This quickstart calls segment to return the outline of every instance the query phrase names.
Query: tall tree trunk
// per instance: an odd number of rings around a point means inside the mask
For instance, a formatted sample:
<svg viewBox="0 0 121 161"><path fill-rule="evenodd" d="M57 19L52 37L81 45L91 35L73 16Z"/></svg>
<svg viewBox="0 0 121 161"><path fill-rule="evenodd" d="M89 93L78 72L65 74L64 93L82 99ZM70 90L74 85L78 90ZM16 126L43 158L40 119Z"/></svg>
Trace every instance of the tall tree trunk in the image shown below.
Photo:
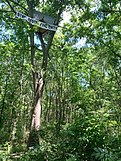
<svg viewBox="0 0 121 161"><path fill-rule="evenodd" d="M42 108L42 100L44 84L45 84L46 72L48 61L48 56L49 50L51 46L54 36L55 32L51 31L50 32L50 36L48 40L47 45L44 43L43 34L39 32L37 32L39 39L41 43L42 51L43 52L42 63L40 73L38 78L37 79L36 75L35 60L34 42L34 33L31 25L32 33L30 34L31 52L31 62L33 69L32 73L33 75L34 94L34 100L32 113L31 124L31 128L29 137L28 142L28 147L39 145L39 136L40 124L40 120ZM30 15L31 17L33 16L32 12L33 13L32 1L28 2L28 3ZM60 17L61 12L61 8L60 6L58 14L57 23L58 24Z"/></svg>
<svg viewBox="0 0 121 161"><path fill-rule="evenodd" d="M36 92L38 92L37 87L41 90L39 86L41 85L42 87L41 82L38 82L36 75L37 71L36 73L35 62L35 57L34 40L34 32L33 27L30 23L31 32L30 33L30 39L31 55L31 61L32 69L33 85L34 94L33 97L33 107L31 117L31 125L29 137L28 142L28 147L29 147L33 146L37 144L38 146L39 142L39 138L37 132L40 126L40 121L41 107L41 103L39 93ZM26 2L28 2L29 13L30 17L33 17L33 7L32 0Z"/></svg>
<svg viewBox="0 0 121 161"><path fill-rule="evenodd" d="M39 132L38 134L40 127L40 120L42 108L42 98L44 83L43 84L43 79L40 79L38 82L36 93L35 100L36 98L34 106L32 113L31 129L28 143L29 148L30 146L34 146L39 145Z"/></svg>
<svg viewBox="0 0 121 161"><path fill-rule="evenodd" d="M38 134L40 127L40 122L42 107L42 102L43 90L45 82L46 75L46 71L48 59L48 53L54 36L54 32L52 32L51 35L51 37L48 43L49 46L45 47L45 46L42 35L39 35L39 38L42 46L43 52L43 58L41 67L40 74L39 78L37 80L35 73L36 73L34 69L33 74L33 81L35 92L34 101L34 105L33 105L34 107L32 113L31 129L29 138L28 143L28 147L36 145L39 145L39 132ZM31 47L32 48L33 44ZM31 51L32 53L32 50Z"/></svg>

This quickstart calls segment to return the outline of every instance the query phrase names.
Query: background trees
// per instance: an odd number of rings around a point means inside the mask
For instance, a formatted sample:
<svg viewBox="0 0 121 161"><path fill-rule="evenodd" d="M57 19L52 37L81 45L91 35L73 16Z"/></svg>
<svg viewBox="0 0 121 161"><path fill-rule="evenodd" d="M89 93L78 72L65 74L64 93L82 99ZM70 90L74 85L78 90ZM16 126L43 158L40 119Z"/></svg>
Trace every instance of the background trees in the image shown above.
<svg viewBox="0 0 121 161"><path fill-rule="evenodd" d="M121 146L121 112L120 108L121 104L121 94L120 90L121 84L121 65L120 24L120 20L121 14L119 1L99 1L98 3L94 1L82 1L81 3L77 1L63 1L62 10L71 13L71 18L69 22L58 28L53 40L48 55L48 64L46 67L46 77L44 77L45 84L43 92L42 103L41 126L40 130L37 134L40 138L38 147L27 151L26 147L31 123L31 112L33 108L33 101L35 97L35 93L33 83L33 76L38 73L39 75L42 68L43 56L42 46L38 44L38 38L35 33L36 29L28 23L14 17L5 0L0 4L1 22L1 38L0 49L1 53L0 60L0 126L0 156L2 160L8 157L10 161L18 157L18 160L60 160L65 161L82 160L105 160L114 161L121 160L121 155L120 150ZM45 1L33 3L36 9L55 16L57 13L59 1ZM11 1L13 6L18 10L27 14L23 7L27 9L27 2ZM45 45L49 37L44 37ZM85 40L84 45L81 45L81 39ZM36 42L32 45L32 39ZM32 60L32 53L34 56ZM36 83L34 79L34 85Z"/></svg>

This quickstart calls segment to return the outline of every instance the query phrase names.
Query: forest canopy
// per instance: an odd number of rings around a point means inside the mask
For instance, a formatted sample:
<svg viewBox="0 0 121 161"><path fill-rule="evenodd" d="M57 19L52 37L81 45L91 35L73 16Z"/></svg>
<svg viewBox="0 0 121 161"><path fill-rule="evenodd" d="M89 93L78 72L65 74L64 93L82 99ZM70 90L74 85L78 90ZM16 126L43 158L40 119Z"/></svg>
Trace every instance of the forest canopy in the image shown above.
<svg viewBox="0 0 121 161"><path fill-rule="evenodd" d="M1 0L0 5L0 97L0 161L11 161L15 160L22 161L121 161L121 2L117 0L29 0Z"/></svg>

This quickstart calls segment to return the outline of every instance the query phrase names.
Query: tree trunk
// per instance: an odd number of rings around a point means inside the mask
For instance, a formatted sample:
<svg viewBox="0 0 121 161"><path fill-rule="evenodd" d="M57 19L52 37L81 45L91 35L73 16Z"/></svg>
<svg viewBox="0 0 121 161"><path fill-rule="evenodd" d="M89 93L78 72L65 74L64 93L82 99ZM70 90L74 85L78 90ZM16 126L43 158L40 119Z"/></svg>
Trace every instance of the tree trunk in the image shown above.
<svg viewBox="0 0 121 161"><path fill-rule="evenodd" d="M34 107L32 113L31 125L31 129L29 138L28 143L28 147L39 145L39 136L40 124L40 120L42 108L42 97L44 84L43 82L43 78L41 78L37 83L36 92L36 96L35 96L36 98Z"/></svg>
<svg viewBox="0 0 121 161"><path fill-rule="evenodd" d="M28 142L28 147L35 146L39 145L39 136L40 124L40 120L42 108L42 99L44 84L45 84L46 72L48 61L48 56L49 50L51 46L54 36L55 32L53 31L48 31L50 34L48 40L47 45L45 44L42 33L38 32L37 32L39 39L41 43L42 51L43 52L42 63L39 78L36 77L36 75L35 60L34 42L34 33L32 25L31 28L32 33L30 35L31 53L31 63L33 68L32 72L33 76L34 96L34 100L32 113L31 122L31 128L29 137ZM28 2L28 3L30 15L32 18L33 14L33 10L32 1ZM61 12L61 7L59 7L57 21L57 25L58 25L60 17L62 10Z"/></svg>

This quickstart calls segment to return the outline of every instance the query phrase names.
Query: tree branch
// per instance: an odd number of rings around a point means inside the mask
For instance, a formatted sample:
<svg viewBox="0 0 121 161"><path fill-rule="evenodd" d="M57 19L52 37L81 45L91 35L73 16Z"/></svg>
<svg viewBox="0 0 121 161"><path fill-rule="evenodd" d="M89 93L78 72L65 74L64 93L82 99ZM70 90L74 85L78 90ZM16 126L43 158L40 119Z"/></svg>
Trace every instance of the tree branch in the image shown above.
<svg viewBox="0 0 121 161"><path fill-rule="evenodd" d="M40 32L36 32L38 36L42 46L42 50L44 54L44 52L46 47L45 46L44 39L43 41L42 34Z"/></svg>
<svg viewBox="0 0 121 161"><path fill-rule="evenodd" d="M99 11L110 13L121 13L121 10L110 10L112 9L106 10L102 9Z"/></svg>
<svg viewBox="0 0 121 161"><path fill-rule="evenodd" d="M5 13L9 12L9 13L13 11L9 11L0 9L0 12L7 12Z"/></svg>
<svg viewBox="0 0 121 161"><path fill-rule="evenodd" d="M16 14L16 12L12 5L10 4L9 0L6 0L6 1L10 7L12 11Z"/></svg>
<svg viewBox="0 0 121 161"><path fill-rule="evenodd" d="M22 6L18 3L12 0L10 1L17 5L23 9L28 13L28 10L24 7Z"/></svg>

